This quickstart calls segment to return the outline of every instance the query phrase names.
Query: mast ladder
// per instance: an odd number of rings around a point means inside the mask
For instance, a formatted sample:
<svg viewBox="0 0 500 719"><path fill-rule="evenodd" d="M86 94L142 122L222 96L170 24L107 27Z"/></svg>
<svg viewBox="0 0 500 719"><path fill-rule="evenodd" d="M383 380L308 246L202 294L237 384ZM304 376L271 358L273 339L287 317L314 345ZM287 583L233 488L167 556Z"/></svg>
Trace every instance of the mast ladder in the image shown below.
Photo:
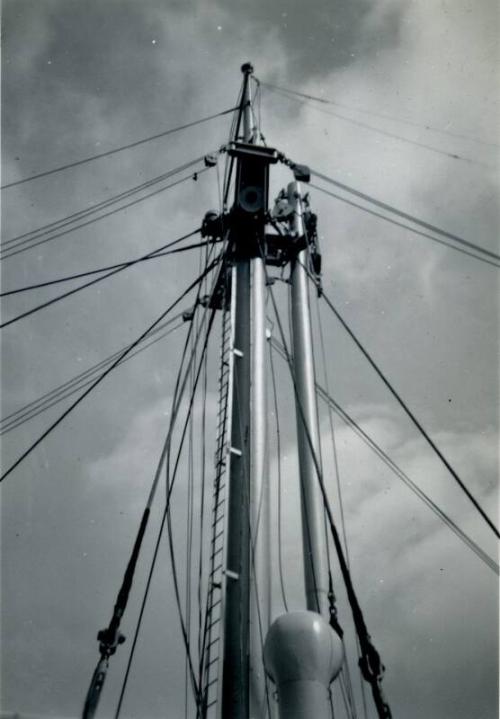
<svg viewBox="0 0 500 719"><path fill-rule="evenodd" d="M202 694L203 698L202 717L216 717L220 670L222 627L222 590L223 586L226 490L225 480L228 456L229 401L231 368L231 311L223 305L222 311L221 354L218 388L219 397L216 429L215 476L213 486L213 497L210 547L207 609L205 625L204 678Z"/></svg>

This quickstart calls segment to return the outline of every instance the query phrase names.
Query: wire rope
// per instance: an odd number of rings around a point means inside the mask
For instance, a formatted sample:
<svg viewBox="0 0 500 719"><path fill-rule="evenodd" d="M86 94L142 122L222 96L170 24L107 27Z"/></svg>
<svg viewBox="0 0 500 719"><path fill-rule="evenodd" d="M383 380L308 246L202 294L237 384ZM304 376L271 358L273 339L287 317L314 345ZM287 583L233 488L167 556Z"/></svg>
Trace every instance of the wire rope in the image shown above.
<svg viewBox="0 0 500 719"><path fill-rule="evenodd" d="M326 98L303 93L276 85L260 80L259 82L266 87L275 89L307 99L357 112L380 118L389 120L392 122L400 123L423 129L428 131L432 131L458 138L494 147L499 147L498 143L488 141L448 130L427 124L418 123L407 119L399 118L386 114L363 108L353 106Z"/></svg>
<svg viewBox="0 0 500 719"><path fill-rule="evenodd" d="M129 197L177 174L201 162L207 156L201 156L157 176L103 200L67 215L3 241L0 244L2 248L14 245L18 247L54 230L59 229L109 206L121 200Z"/></svg>
<svg viewBox="0 0 500 719"><path fill-rule="evenodd" d="M200 232L200 228L197 229L178 238L140 257L125 263L121 263L113 269L106 273L77 287L67 291L28 310L0 324L0 328L6 327L49 306L50 306L78 292L121 272L126 269L139 263L156 257L159 253L164 251L176 244Z"/></svg>
<svg viewBox="0 0 500 719"><path fill-rule="evenodd" d="M49 426L37 439L33 441L27 449L23 451L19 457L7 468L0 477L0 482L12 473L31 453L80 403L87 395L91 393L124 358L156 327L163 321L169 312L171 312L182 300L187 295L196 287L203 278L208 273L220 262L222 255L219 255L200 276L195 279L181 294L175 301L168 306L134 342L130 344L96 380L53 422Z"/></svg>
<svg viewBox="0 0 500 719"><path fill-rule="evenodd" d="M331 405L328 404L328 414L330 434L334 464L334 472L335 476L339 509L341 529L347 566L350 570L350 561L345 518L343 496L341 485L337 446ZM323 369L323 374L326 390L330 396L330 385L327 366L323 326L318 293L315 293L316 301L315 301L320 342L320 346ZM351 703L355 710L354 699L349 664L346 655L346 679L348 688L350 693ZM366 702L365 689L361 674L359 672L360 686L364 715L365 719L367 719L367 707ZM359 640L356 635L356 644L359 657L360 651Z"/></svg>
<svg viewBox="0 0 500 719"><path fill-rule="evenodd" d="M58 232L43 239L40 239L33 243L20 249L12 248L5 253L0 258L2 261L32 249L36 247L66 235L75 230L83 228L109 217L138 204L165 191L181 184L190 179L196 180L200 174L206 172L209 168L203 168L192 175L187 176L132 201L98 216L60 232Z"/></svg>
<svg viewBox="0 0 500 719"><path fill-rule="evenodd" d="M90 384L93 376L104 366L109 363L123 350L119 350L110 357L102 361L89 370L84 371L85 377L81 378L78 377L77 381L69 381L69 385L58 390L47 399L9 422L4 421L0 433L2 435L12 431L26 422L44 412ZM120 364L125 363L161 340L164 339L182 326L185 323L182 321L172 328L160 333L157 337L127 356ZM177 316L157 330L159 332L179 318L182 315Z"/></svg>
<svg viewBox="0 0 500 719"><path fill-rule="evenodd" d="M324 174L311 169L311 174L329 183L341 188L341 189L383 209L402 218L410 221L419 226L452 240L457 243L474 250L496 260L500 260L500 255L480 246L466 240L456 235L427 222L422 220L415 216L400 210L389 204L372 197L365 193L359 191Z"/></svg>
<svg viewBox="0 0 500 719"><path fill-rule="evenodd" d="M385 699L381 684L383 673L383 667L379 655L372 642L364 618L352 581L349 568L346 563L341 541L334 520L319 462L310 433L305 422L303 409L299 400L291 358L287 347L282 325L277 312L277 306L271 286L270 293L277 320L282 343L284 348L287 363L293 383L296 400L296 404L305 428L305 434L315 468L316 476L323 500L324 508L327 514L330 530L337 554L342 575L352 613L355 626L362 649L361 665L363 672L363 676L370 684L375 705L380 719L391 719L392 715L389 707Z"/></svg>
<svg viewBox="0 0 500 719"><path fill-rule="evenodd" d="M121 267L126 267L131 260L127 260L123 262L69 275L62 277L2 292L0 292L0 297L4 297L50 286L70 281ZM218 240L211 240L192 244L173 250L156 253L153 257L149 257L144 259L154 259L175 254L181 253L185 251L197 249L220 241Z"/></svg>
<svg viewBox="0 0 500 719"><path fill-rule="evenodd" d="M288 612L288 602L287 602L284 582L282 549L282 482L281 459L281 436L279 415L279 411L273 355L271 343L268 343L269 348L270 370L272 385L272 392L276 422L277 461L278 486L277 491L278 495L277 508L278 515L277 520L278 542L278 559L280 586L282 599L285 612Z"/></svg>
<svg viewBox="0 0 500 719"><path fill-rule="evenodd" d="M316 105L308 100L293 96L286 91L280 90L272 90L277 94L291 101L305 104L319 112L361 128L401 142L427 150L446 157L450 159L491 168L494 167L488 163L452 152L447 151L425 143L402 136L397 134L374 126L339 113L327 110Z"/></svg>
<svg viewBox="0 0 500 719"><path fill-rule="evenodd" d="M471 492L466 486L450 463L427 432L398 392L385 375L361 342L324 292L323 291L322 297L329 308L370 364L384 384L391 393L447 469L459 487L490 528L499 539L500 535L498 530ZM308 271L308 278L314 283L314 279L311 278Z"/></svg>
<svg viewBox="0 0 500 719"><path fill-rule="evenodd" d="M178 463L196 392L198 382L207 348L214 315L213 311L205 336L201 356L192 390L177 457L177 459L172 478L167 490L165 505L156 541L137 622L117 705L115 713L115 719L119 717L121 710L144 614L145 608L149 594L152 578L156 564L161 540L170 509L171 499L177 473ZM181 402L191 371L194 360L194 354L192 354L184 373L184 380L179 380L184 362L183 356L177 378L175 395L173 399L169 428L162 449L155 474L155 483L157 483L170 450L173 432ZM181 630L190 666L190 674L192 681L193 692L199 711L200 689L197 683L192 662L189 639L186 634L179 603ZM209 268L213 267L215 261L207 264L205 269L199 279L197 299L199 300L201 281L208 274ZM193 324L191 322L188 333L188 339L193 331ZM201 328L198 328L196 344L201 336ZM176 577L174 572L174 590ZM220 260L222 255L215 259ZM195 306L199 306L198 300ZM215 289L216 281L213 286Z"/></svg>
<svg viewBox="0 0 500 719"><path fill-rule="evenodd" d="M387 454L336 401L323 387L317 385L316 390L322 401L330 405L335 412L344 422L347 426L351 427L362 440L386 465L400 479L406 484L411 491L423 501L446 526L454 532L459 539L463 542L494 572L499 575L500 569L494 560L471 539L419 486L405 473L401 469ZM276 340L272 340L272 346L286 362L285 349Z"/></svg>
<svg viewBox="0 0 500 719"><path fill-rule="evenodd" d="M0 186L2 190L22 184L37 179L79 166L89 162L116 154L125 150L131 149L157 139L200 124L224 115L232 113L237 108L233 107L223 111L177 127L168 129L164 131L113 149L97 154L48 170Z"/></svg>
<svg viewBox="0 0 500 719"><path fill-rule="evenodd" d="M140 524L134 545L114 607L112 617L108 627L98 633L100 657L97 667L93 675L87 695L83 712L83 719L90 719L94 717L107 673L109 659L115 652L119 644L123 642L124 638L119 631L121 620L125 612L133 582L136 567L150 515L151 508L153 503L160 476L159 469L164 459L164 452L162 452L158 468L155 474ZM189 638L186 642L187 655L190 661L191 676L195 683L195 678L189 652ZM171 429L175 422L176 412L173 411L171 417ZM198 296L203 283L198 282ZM166 442L170 441L171 433L170 428ZM188 337L191 333L192 327L190 324ZM190 372L189 367L185 377ZM207 261L205 269L209 266ZM182 388L186 387L185 381ZM196 683L193 688L196 690Z"/></svg>
<svg viewBox="0 0 500 719"><path fill-rule="evenodd" d="M424 237L449 248L480 261L498 268L500 264L487 258L469 251L452 243L416 229L410 226L395 220L387 216L363 206L337 194L329 191L313 183L309 183L309 187L319 191L344 203L389 223L407 230L417 235Z"/></svg>

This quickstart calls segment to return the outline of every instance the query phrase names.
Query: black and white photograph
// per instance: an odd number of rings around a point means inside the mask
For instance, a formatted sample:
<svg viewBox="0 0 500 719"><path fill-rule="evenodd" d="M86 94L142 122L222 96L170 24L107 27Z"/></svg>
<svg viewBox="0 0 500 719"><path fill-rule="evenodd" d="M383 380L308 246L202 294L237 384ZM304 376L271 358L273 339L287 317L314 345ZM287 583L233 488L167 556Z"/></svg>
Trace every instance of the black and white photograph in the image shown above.
<svg viewBox="0 0 500 719"><path fill-rule="evenodd" d="M500 7L496 0L3 0L1 4L0 487L0 719L499 719L500 213Z"/></svg>

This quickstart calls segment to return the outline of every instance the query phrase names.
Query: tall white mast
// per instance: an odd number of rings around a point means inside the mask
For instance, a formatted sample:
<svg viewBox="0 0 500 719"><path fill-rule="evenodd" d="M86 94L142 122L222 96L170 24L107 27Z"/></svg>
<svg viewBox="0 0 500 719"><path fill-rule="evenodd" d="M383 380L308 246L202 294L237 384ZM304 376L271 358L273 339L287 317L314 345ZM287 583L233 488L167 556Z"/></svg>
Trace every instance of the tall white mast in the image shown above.
<svg viewBox="0 0 500 719"><path fill-rule="evenodd" d="M320 441L316 393L310 307L308 288L308 249L301 250L291 264L291 317L293 338L293 367L296 397L297 442L299 461L305 586L307 609L321 614L326 620L329 616L328 587L327 544L324 517L323 501L318 481L316 463L320 463ZM288 187L288 202L293 211L290 228L292 235L298 239L306 236L304 221L300 182L291 182Z"/></svg>
<svg viewBox="0 0 500 719"><path fill-rule="evenodd" d="M268 481L266 435L265 332L265 273L264 260L260 253L262 237L239 236L236 228L233 240L235 259L232 275L234 306L234 323L232 419L230 435L229 495L225 583L222 697L222 719L260 719L265 709L265 680L262 659L262 643L269 624L269 600L270 574L268 554ZM236 205L248 214L249 220L264 209L265 200L260 189L241 180L246 160L239 158ZM248 63L242 66L244 77L242 96L243 116L243 140L246 145L255 142L250 81L253 67Z"/></svg>

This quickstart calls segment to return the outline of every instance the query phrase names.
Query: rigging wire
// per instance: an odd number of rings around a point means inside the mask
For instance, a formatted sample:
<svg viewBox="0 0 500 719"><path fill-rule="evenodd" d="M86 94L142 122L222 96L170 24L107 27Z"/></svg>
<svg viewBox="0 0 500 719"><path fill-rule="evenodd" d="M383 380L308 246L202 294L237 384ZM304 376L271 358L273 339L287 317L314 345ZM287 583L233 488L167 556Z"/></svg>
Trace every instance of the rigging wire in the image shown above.
<svg viewBox="0 0 500 719"><path fill-rule="evenodd" d="M500 255L466 240L454 234L435 226L416 217L400 210L367 194L350 187L326 175L311 169L311 174L329 183L341 188L341 189L404 219L408 220L419 226L452 240L457 243L496 260L500 260Z"/></svg>
<svg viewBox="0 0 500 719"><path fill-rule="evenodd" d="M327 190L313 183L309 183L308 186L317 190L344 203L356 208L373 216L383 220L389 223L407 230L415 234L429 239L437 243L478 260L496 267L500 267L499 263L473 253L457 245L424 232L379 213L369 208L354 202L347 198Z"/></svg>
<svg viewBox="0 0 500 719"><path fill-rule="evenodd" d="M343 496L341 485L337 446L335 431L332 413L332 408L328 404L328 415L333 458L334 462L334 471L336 483L341 529L347 566L350 570L350 561L345 518ZM315 296L315 302L317 317L317 322L319 329L320 345L323 369L323 374L326 390L330 395L330 386L327 365L323 325L318 294L316 291ZM349 664L346 657L346 685L349 690L350 702L355 714L356 712L351 681ZM360 672L359 679L364 715L365 719L367 719L367 708L364 683ZM358 658L361 654L359 640L356 635L356 643Z"/></svg>
<svg viewBox="0 0 500 719"><path fill-rule="evenodd" d="M291 101L310 106L317 111L361 128L366 129L392 139L433 152L451 159L479 165L493 169L493 166L488 163L451 152L446 151L431 145L396 134L344 115L324 109L305 99L298 98L287 92L282 90L273 90L273 92Z"/></svg>
<svg viewBox="0 0 500 719"><path fill-rule="evenodd" d="M190 649L190 638L182 612L172 530L170 511L169 505L167 511L167 528L174 590L180 624L189 662L189 669L193 685L196 689L195 695L198 711L200 711L201 703L201 675L197 684ZM194 380L192 392L186 419L182 433L173 472L172 479L170 479L171 447L171 440L169 439L165 447L165 464L167 483L167 498L170 493L170 488L175 480L186 435L187 430L189 426L196 389L202 368L205 364L208 341L216 311L213 306L210 316L201 358ZM184 382L180 385L180 379L189 344L189 339L195 322L191 322L190 331L187 336L174 393L172 416L174 422L179 408L186 383L196 358L195 350L205 322L208 315L208 309L210 301L206 305L207 310L204 314L203 319L197 330L194 348L191 352L185 374ZM215 278L209 298L213 297L219 280L220 274ZM197 297L196 308L200 304L199 299L202 286L200 283ZM207 263L211 255L207 255Z"/></svg>
<svg viewBox="0 0 500 719"><path fill-rule="evenodd" d="M2 435L12 431L26 422L42 413L87 386L92 382L92 375L96 374L100 368L108 364L123 350L119 350L110 357L102 361L92 368L84 372L86 376L54 393L51 397L32 408L9 422L4 419L0 435ZM157 329L160 335L126 357L120 364L127 362L134 357L174 332L184 324L183 320L172 328L162 332L160 331L181 317L182 313L174 318ZM153 331L151 336L157 333Z"/></svg>
<svg viewBox="0 0 500 719"><path fill-rule="evenodd" d="M419 488L381 448L361 427L325 390L318 386L317 390L318 396L332 408L345 423L353 429L356 433L398 477L425 503L444 524L450 528L463 543L467 545L495 574L500 575L500 569L496 562L469 537L424 491Z"/></svg>
<svg viewBox="0 0 500 719"><path fill-rule="evenodd" d="M191 656L190 639L187 629L187 624L184 619L182 611L176 563L170 511L170 501L166 506L167 515L167 531L172 571L174 591L179 619L190 667L190 673L193 685L197 689L194 693L198 709L201 707L201 683L197 681ZM171 496L172 487L176 477L180 461L182 451L190 421L195 395L203 364L203 355L198 365L186 417L181 436L174 466L172 473L170 471L170 460L171 440L168 443L165 466L167 482L167 498ZM216 308L212 308L209 319L202 351L206 353L209 338L216 312ZM186 380L190 375L195 356L192 352L186 371ZM178 398L177 406L180 407L182 392ZM202 334L200 327L198 335ZM204 315L208 315L208 308ZM174 411L171 416L175 417Z"/></svg>
<svg viewBox="0 0 500 719"><path fill-rule="evenodd" d="M1 247L11 247L14 243L17 247L34 239L34 235L38 236L42 236L55 228L59 229L71 223L106 207L150 187L179 173L203 161L205 156L201 156L168 171L108 198L50 222L1 242Z"/></svg>
<svg viewBox="0 0 500 719"><path fill-rule="evenodd" d="M140 257L125 263L121 263L112 270L79 286L54 297L0 324L0 328L4 328L53 304L86 288L94 285L101 281L119 273L124 270L141 262L155 258L158 254L170 248L174 245L200 232L201 227L197 229Z"/></svg>
<svg viewBox="0 0 500 719"><path fill-rule="evenodd" d="M269 348L270 370L271 376L273 401L276 420L277 463L278 483L277 489L278 497L277 508L278 516L277 520L278 542L278 559L280 586L282 599L285 612L288 612L288 606L284 584L282 548L282 482L281 459L281 437L278 400L277 395L276 380L273 355L271 342L268 343Z"/></svg>
<svg viewBox="0 0 500 719"><path fill-rule="evenodd" d="M100 658L92 678L85 702L83 713L83 719L93 719L97 708L107 672L109 659L116 651L119 644L123 643L125 639L119 631L120 626L128 601L138 560L160 476L160 470L165 456L163 451L153 480L134 545L114 608L112 617L108 628L101 630L98 634ZM172 428L175 422L176 412L172 410L171 423L166 442L170 442ZM192 667L188 644L186 644L194 687L196 688L196 680ZM202 283L198 282L198 299ZM186 374L186 382L190 371L191 363ZM188 337L192 330L192 325L189 326ZM187 383L183 382L183 391Z"/></svg>
<svg viewBox="0 0 500 719"><path fill-rule="evenodd" d="M230 137L236 140L238 139L241 123L243 116L243 110L245 109L245 105L243 101L243 88L242 88L238 97L238 112L233 118L233 123L231 129ZM224 185L225 187L223 199L223 208L225 209L227 206L228 197L231 185L231 181L235 160L236 159L232 156L226 160L226 165L224 179Z"/></svg>
<svg viewBox="0 0 500 719"><path fill-rule="evenodd" d="M203 369L202 384L202 404L200 422L200 431L201 435L200 450L201 482L201 502L199 532L198 565L198 580L197 591L198 613L198 657L201 662L202 650L202 639L203 617L202 594L204 552L205 518L205 508L207 481L206 472L206 444L207 410L208 374L208 355L205 354ZM199 682L201 687L202 676L200 672ZM207 256L204 261L207 262Z"/></svg>
<svg viewBox="0 0 500 719"><path fill-rule="evenodd" d="M93 275L121 267L125 268L131 260L106 266L96 269L82 272L34 284L11 290L0 292L0 297L4 297L53 285L66 282L88 276ZM202 248L210 244L220 242L219 238L214 240L205 241L188 245L177 249L161 252L157 252L154 256L145 258L145 260L153 259L183 252L189 250Z"/></svg>
<svg viewBox="0 0 500 719"><path fill-rule="evenodd" d="M494 572L499 575L500 569L497 563L454 522L449 515L436 504L388 455L375 441L331 395L325 388L316 383L316 392L319 398L333 409L346 425L353 429L360 438L384 463L397 477L403 481L414 494L421 499L448 528L452 530L461 541L467 546ZM272 348L286 361L285 349L277 340L271 339Z"/></svg>
<svg viewBox="0 0 500 719"><path fill-rule="evenodd" d="M414 121L404 119L362 108L352 106L325 98L303 93L276 85L260 80L259 82L265 87L271 88L286 93L325 104L331 105L343 108L348 110L362 113L399 123L405 124L427 130L436 132L457 138L471 141L493 147L499 147L498 143L487 141L433 126L427 124L423 125Z"/></svg>
<svg viewBox="0 0 500 719"><path fill-rule="evenodd" d="M90 225L101 220L114 215L120 212L138 204L165 191L181 184L190 179L197 180L200 174L202 174L211 168L203 168L193 174L178 180L121 206L65 230L36 241L28 246L22 247L21 249L11 248L0 257L2 261L46 243L66 235L74 231Z"/></svg>
<svg viewBox="0 0 500 719"><path fill-rule="evenodd" d="M328 405L328 411L330 434L334 464L335 475L340 518L341 529L344 543L344 549L348 566L350 562L343 502L342 490L340 480L340 473L336 439L332 413L332 409ZM326 355L323 326L321 315L318 293L315 293L316 298L315 305L316 305L317 319L319 329L320 345L323 368L323 378L326 390L330 395L330 386L327 368Z"/></svg>
<svg viewBox="0 0 500 719"><path fill-rule="evenodd" d="M203 123L208 121L231 113L235 111L238 107L233 107L220 112L174 128L171 128L156 134L107 151L48 170L30 176L22 179L1 185L0 190L6 189L12 187L37 179L79 166L92 161L113 155L122 151L134 148L141 145L177 132Z"/></svg>
<svg viewBox="0 0 500 719"><path fill-rule="evenodd" d="M172 479L168 484L168 491L165 509L162 519L143 599L125 675L115 716L117 719L121 708L139 632L147 598L165 522L168 518L169 532L169 539L171 535L170 520L170 500L186 429L187 422L184 427L178 454L173 473ZM206 358L204 361L210 331L215 314L215 309L213 309L211 315L201 359L195 381L188 412L188 420L190 416L195 393L202 366L206 366ZM172 565L179 615L188 658L190 658L189 639L186 635L179 600L176 578L174 555L171 555ZM159 474L161 466L165 457L170 455L170 430L169 432L156 473ZM199 699L200 701L201 677L199 688L196 684L196 679L192 673L193 686L198 712L200 708ZM178 396L178 381L173 397L178 399L179 404L182 396ZM177 413L172 412L171 427ZM187 380L189 370L188 366L185 376ZM212 295L217 283L213 284Z"/></svg>
<svg viewBox="0 0 500 719"><path fill-rule="evenodd" d="M260 252L263 263L264 272L266 277L266 284L269 289L269 295L272 301L274 311L280 332L284 338L281 321L278 312L277 305L274 298L274 294L272 290L272 285L266 267L264 253L262 248L260 248ZM308 514L306 513L305 517L304 528L306 532L306 537L308 552L311 555L312 539ZM318 583L316 573L315 563L311 563L311 571L315 596L318 597ZM288 317L289 321L289 329L290 337L293 338L293 329L291 319L291 313L290 309L291 305L291 295L289 292L287 297L289 305ZM302 476L299 472L301 487L301 493L302 491ZM286 343L286 339L282 340Z"/></svg>
<svg viewBox="0 0 500 719"><path fill-rule="evenodd" d="M343 318L324 292L322 292L322 297L329 308L368 361L379 377L383 382L428 443L442 462L470 502L475 508L497 537L500 538L500 534L498 530L481 506L435 443L398 392L390 382L374 360ZM311 282L315 283L307 269L308 276Z"/></svg>
<svg viewBox="0 0 500 719"><path fill-rule="evenodd" d="M324 534L326 546L329 586L328 593L330 620L330 625L336 630L343 631L340 626L337 615L336 600L334 588L332 566L328 533L328 525L326 513L324 511ZM357 719L357 714L354 702L354 697L349 663L346 655L344 664L341 670L339 681L343 683L345 692L344 702L347 715L349 716L350 709L352 719ZM322 443L321 432L319 432L318 438L319 442L317 456L322 477L324 474L324 469L322 453ZM310 264L312 261L308 236L307 227L304 227L307 242L306 251L307 262ZM313 341L311 346L313 363L313 367L317 368L317 363L315 347L315 342ZM311 304L311 284L308 282L308 303ZM319 313L319 300L317 290L314 294L316 299L316 305ZM319 416L318 409L316 407L318 427L319 427ZM345 538L345 525L343 525L345 545L347 545ZM324 369L326 374L326 361L325 359ZM339 482L339 476L337 473L337 482ZM350 563L347 561L348 569ZM316 369L313 374L316 375Z"/></svg>
<svg viewBox="0 0 500 719"><path fill-rule="evenodd" d="M243 467L243 488L241 500L246 509L246 523L248 532L250 553L250 574L253 579L253 586L255 594L255 604L257 616L261 654L262 658L264 655L264 643L263 626L261 610L261 603L255 561L255 555L258 531L261 523L257 522L256 530L253 534L250 510L251 505L250 492L250 470L247 455L244 450L241 456ZM239 379L238 374L234 373L235 404L238 409L238 416L239 434L241 438L245 437L245 429L244 429L240 410L241 406ZM267 711L267 719L271 719L271 715L269 689L269 678L266 671L264 673L264 679L265 695ZM263 495L261 495L259 502L259 515L262 505ZM251 614L251 610L249 605L249 617Z"/></svg>
<svg viewBox="0 0 500 719"><path fill-rule="evenodd" d="M194 513L193 499L194 487L194 460L193 437L193 416L191 412L189 415L188 436L188 481L187 512L186 521L187 525L186 558L185 595L185 603L186 633L191 643L191 580L193 549ZM186 656L185 665L185 719L188 719L188 708L189 704L188 693L188 662ZM194 378L192 369L190 375L190 391L192 392ZM196 352L192 346L192 352L196 359Z"/></svg>
<svg viewBox="0 0 500 719"><path fill-rule="evenodd" d="M317 454L305 421L303 409L298 396L293 367L279 315L272 287L270 287L270 293L286 358L293 384L297 408L301 415L319 486L323 500L324 509L327 515L329 527L336 551L349 602L352 612L355 626L362 650L360 665L365 680L370 683L375 706L381 719L391 719L392 714L384 696L381 684L384 670L380 657L371 640L354 588L343 550L341 540L336 528Z"/></svg>
<svg viewBox="0 0 500 719"><path fill-rule="evenodd" d="M177 473L177 468L189 418L192 408L198 382L206 353L214 315L213 310L206 331L200 359L192 392L190 397L186 421L183 430L176 463L171 482L168 487L164 509L158 533L137 621L118 702L114 719L118 719L121 710L144 614L145 607L148 599L151 582L166 521L169 513L172 494ZM174 428L182 399L193 365L194 355L192 355L184 373L184 378L181 382L179 378L182 371L183 359L178 374L176 386L178 391L173 399L171 415L168 431L165 438L155 474L155 482L158 482L170 448ZM193 691L198 709L199 707L200 688L197 683L192 663L189 639L186 635L181 611L180 613L181 629L187 654L189 660ZM201 280L208 275L208 269L221 259L222 254L215 260L207 265L199 284L196 306L199 307ZM187 341L193 330L193 322L189 328ZM201 336L201 326L197 333L196 344ZM213 288L217 287L214 281Z"/></svg>
<svg viewBox="0 0 500 719"><path fill-rule="evenodd" d="M78 405L85 397L93 391L118 364L156 327L162 322L165 318L201 281L222 259L221 254L213 260L203 273L192 282L178 297L175 301L168 306L134 342L130 344L96 380L53 422L49 426L4 472L0 477L0 482L10 475L19 464L51 433Z"/></svg>

